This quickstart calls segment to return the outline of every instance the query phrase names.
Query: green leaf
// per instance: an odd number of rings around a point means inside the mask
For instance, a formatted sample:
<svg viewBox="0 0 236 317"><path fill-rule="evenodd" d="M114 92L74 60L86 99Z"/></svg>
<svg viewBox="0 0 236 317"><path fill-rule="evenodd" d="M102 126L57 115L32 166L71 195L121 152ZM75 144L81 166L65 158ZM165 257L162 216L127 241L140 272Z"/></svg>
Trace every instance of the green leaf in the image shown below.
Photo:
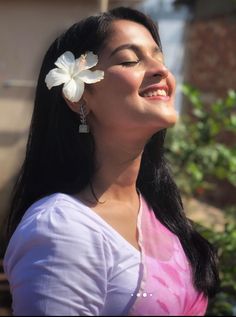
<svg viewBox="0 0 236 317"><path fill-rule="evenodd" d="M193 109L193 113L196 117L201 119L204 118L205 118L206 114L207 113L198 108L194 108L196 109Z"/></svg>
<svg viewBox="0 0 236 317"><path fill-rule="evenodd" d="M231 114L233 115L230 115L230 122L232 125L232 126L236 128L236 115L235 114Z"/></svg>
<svg viewBox="0 0 236 317"><path fill-rule="evenodd" d="M231 89L229 90L228 91L228 96L232 99L236 100L236 91L235 91Z"/></svg>

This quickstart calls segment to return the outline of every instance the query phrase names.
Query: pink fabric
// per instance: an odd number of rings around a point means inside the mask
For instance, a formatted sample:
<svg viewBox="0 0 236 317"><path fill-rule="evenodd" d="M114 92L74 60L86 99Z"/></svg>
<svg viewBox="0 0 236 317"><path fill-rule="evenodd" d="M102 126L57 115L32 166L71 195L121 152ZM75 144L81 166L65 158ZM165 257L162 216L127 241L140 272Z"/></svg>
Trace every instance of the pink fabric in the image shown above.
<svg viewBox="0 0 236 317"><path fill-rule="evenodd" d="M129 314L131 316L149 316L153 315L168 316L201 316L205 314L208 302L207 298L201 293L197 292L193 286L191 274L191 268L186 257L178 238L158 221L155 216L153 211L148 207L144 199L141 197L141 204L138 222L139 236L139 242L142 254L143 276L138 293L134 294L137 298Z"/></svg>

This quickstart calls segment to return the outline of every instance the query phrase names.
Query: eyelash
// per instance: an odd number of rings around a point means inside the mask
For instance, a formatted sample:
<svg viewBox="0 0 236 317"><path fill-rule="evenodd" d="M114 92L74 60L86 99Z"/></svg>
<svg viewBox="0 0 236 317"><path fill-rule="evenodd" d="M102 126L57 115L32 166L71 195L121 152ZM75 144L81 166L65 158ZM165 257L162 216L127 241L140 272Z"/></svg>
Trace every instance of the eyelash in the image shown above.
<svg viewBox="0 0 236 317"><path fill-rule="evenodd" d="M140 62L140 60L135 60L137 61L129 61L123 62L119 65L121 65L125 67L130 67L134 66Z"/></svg>

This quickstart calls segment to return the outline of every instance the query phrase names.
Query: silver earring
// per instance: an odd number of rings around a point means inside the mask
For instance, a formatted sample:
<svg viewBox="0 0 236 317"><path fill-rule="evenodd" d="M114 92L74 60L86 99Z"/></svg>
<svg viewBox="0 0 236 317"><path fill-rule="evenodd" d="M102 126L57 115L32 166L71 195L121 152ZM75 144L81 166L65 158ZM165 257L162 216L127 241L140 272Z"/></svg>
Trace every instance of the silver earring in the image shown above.
<svg viewBox="0 0 236 317"><path fill-rule="evenodd" d="M86 110L85 104L82 104L80 107L80 120L81 122L79 126L79 133L89 133L89 127L87 123L86 118L87 114L88 114Z"/></svg>

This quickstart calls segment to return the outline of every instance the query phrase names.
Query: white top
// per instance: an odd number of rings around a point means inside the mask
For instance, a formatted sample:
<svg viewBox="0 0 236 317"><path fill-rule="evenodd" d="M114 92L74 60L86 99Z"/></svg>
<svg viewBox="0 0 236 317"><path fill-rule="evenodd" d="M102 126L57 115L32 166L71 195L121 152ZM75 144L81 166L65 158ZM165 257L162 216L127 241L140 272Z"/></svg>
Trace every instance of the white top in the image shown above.
<svg viewBox="0 0 236 317"><path fill-rule="evenodd" d="M70 316L127 315L135 300L133 294L140 288L141 274L141 253L125 239L95 212L78 200L68 195L57 193L40 200L33 204L27 211L12 237L7 249L4 260L4 269L10 283L10 287L13 299L13 315Z"/></svg>

